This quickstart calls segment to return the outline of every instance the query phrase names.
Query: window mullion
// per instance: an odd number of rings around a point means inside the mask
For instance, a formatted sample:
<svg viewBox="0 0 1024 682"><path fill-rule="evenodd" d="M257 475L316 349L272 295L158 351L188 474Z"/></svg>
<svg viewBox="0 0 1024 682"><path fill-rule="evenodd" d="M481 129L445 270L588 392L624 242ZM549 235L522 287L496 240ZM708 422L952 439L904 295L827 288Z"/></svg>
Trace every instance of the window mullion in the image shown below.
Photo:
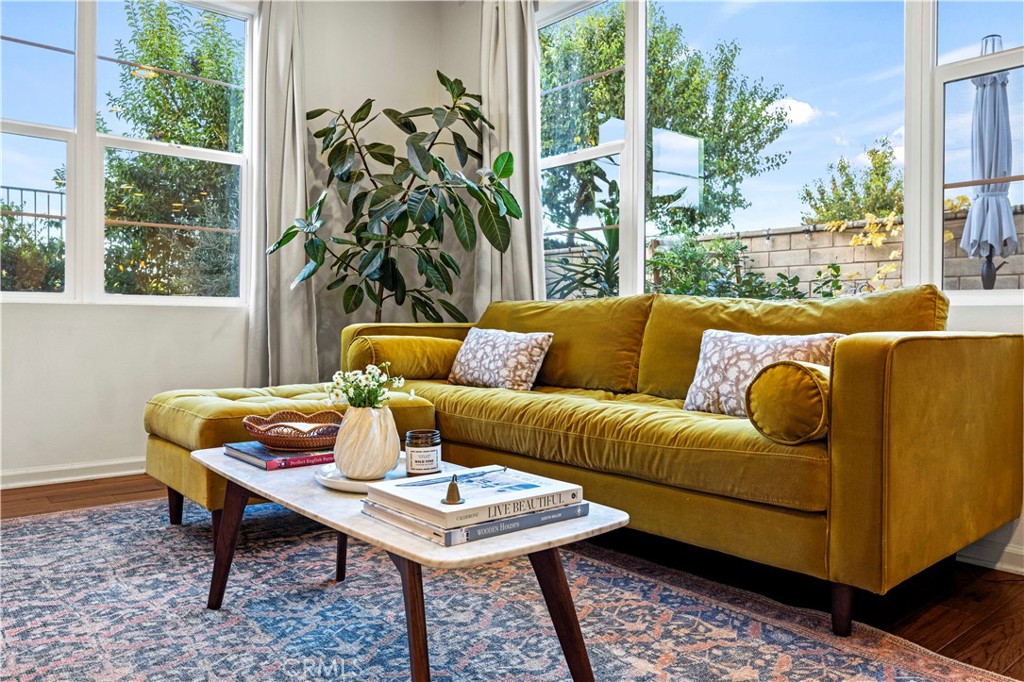
<svg viewBox="0 0 1024 682"><path fill-rule="evenodd" d="M200 160L232 165L242 166L245 154L166 143L157 141L105 134L97 134L98 145L101 149L114 148L146 153Z"/></svg>
<svg viewBox="0 0 1024 682"><path fill-rule="evenodd" d="M102 218L103 177L102 162L96 137L96 59L97 3L81 0L77 3L76 54L76 135L73 153L69 153L69 175L74 181L68 183L71 196L68 226L67 263L73 268L74 296L76 300L90 302L95 301L101 285L103 242Z"/></svg>
<svg viewBox="0 0 1024 682"><path fill-rule="evenodd" d="M541 170L545 170L578 164L583 162L596 160L622 153L625 148L625 141L613 141L590 147L542 158L539 165Z"/></svg>
<svg viewBox="0 0 1024 682"><path fill-rule="evenodd" d="M625 86L625 122L626 138L621 175L620 234L619 254L620 272L620 295L642 294L644 287L644 227L645 197L644 185L646 141L646 50L647 2L626 2L625 7L625 61L626 65Z"/></svg>

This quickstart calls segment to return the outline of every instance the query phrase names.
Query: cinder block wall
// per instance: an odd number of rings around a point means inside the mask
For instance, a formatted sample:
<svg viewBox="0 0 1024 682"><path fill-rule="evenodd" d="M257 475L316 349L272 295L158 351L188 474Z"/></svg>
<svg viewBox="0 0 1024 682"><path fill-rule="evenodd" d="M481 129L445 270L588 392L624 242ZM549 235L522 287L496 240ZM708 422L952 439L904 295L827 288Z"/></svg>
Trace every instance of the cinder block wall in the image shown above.
<svg viewBox="0 0 1024 682"><path fill-rule="evenodd" d="M862 231L862 227L849 228L841 232L830 232L820 227L799 227L742 234L738 237L747 247L745 265L747 269L763 273L771 280L780 272L788 277L797 276L809 294L818 272L831 263L841 264L844 279L849 275L851 284L861 284L874 276L879 266L897 262L889 258L893 251L902 249L902 238L887 240L882 247L850 246L851 239ZM946 290L981 289L981 260L968 258L959 246L966 216L965 212L947 213L944 217L944 230L953 235L943 245L943 285ZM1006 262L998 271L996 287L1002 289L1024 289L1024 206L1015 206L1014 210L1018 241L1016 253L1007 258L995 257L996 265ZM884 283L888 289L901 286L901 267L885 277Z"/></svg>

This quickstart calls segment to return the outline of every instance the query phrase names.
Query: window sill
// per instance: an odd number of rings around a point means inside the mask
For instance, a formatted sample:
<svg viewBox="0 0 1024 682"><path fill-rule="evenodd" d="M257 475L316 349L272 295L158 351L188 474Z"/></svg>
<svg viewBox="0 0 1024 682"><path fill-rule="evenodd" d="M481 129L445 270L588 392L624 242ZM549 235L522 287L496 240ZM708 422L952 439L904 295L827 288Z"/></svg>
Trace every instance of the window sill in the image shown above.
<svg viewBox="0 0 1024 682"><path fill-rule="evenodd" d="M1024 290L1016 289L1007 289L1003 290L943 291L948 298L952 307L991 307L1024 306Z"/></svg>
<svg viewBox="0 0 1024 682"><path fill-rule="evenodd" d="M47 293L3 292L0 296L0 304L86 305L127 306L162 307L232 308L247 308L247 303L241 297L227 298L203 297L175 297L128 295L116 295L104 294L98 298L89 300L77 299L66 293Z"/></svg>

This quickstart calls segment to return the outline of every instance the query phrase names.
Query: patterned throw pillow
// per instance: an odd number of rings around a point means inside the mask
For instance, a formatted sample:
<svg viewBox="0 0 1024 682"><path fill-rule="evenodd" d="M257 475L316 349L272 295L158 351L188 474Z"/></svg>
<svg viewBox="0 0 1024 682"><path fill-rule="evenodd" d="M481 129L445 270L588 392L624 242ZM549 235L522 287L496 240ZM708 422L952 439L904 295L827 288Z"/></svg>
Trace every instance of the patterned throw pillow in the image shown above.
<svg viewBox="0 0 1024 682"><path fill-rule="evenodd" d="M491 329L471 328L457 355L448 380L453 384L468 386L531 390L554 335L548 332L520 333Z"/></svg>
<svg viewBox="0 0 1024 682"><path fill-rule="evenodd" d="M703 334L695 376L686 397L683 409L743 417L747 416L745 394L748 385L762 367L785 359L829 366L833 345L843 334L827 333L801 336L793 335L755 335L717 330L706 330Z"/></svg>

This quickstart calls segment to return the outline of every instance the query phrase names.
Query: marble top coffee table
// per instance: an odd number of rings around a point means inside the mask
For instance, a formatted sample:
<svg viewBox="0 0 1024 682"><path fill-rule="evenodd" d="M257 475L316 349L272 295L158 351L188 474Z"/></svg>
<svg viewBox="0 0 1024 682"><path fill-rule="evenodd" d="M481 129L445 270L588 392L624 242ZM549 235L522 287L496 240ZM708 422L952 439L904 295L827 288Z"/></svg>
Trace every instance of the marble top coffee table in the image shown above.
<svg viewBox="0 0 1024 682"><path fill-rule="evenodd" d="M224 455L222 447L192 452L193 459L228 480L225 501L215 545L215 558L207 608L220 609L244 511L249 497L263 497L338 531L337 580L344 580L347 540L350 536L386 550L398 570L402 584L413 682L428 682L430 678L422 572L422 566L445 569L469 567L523 555L530 558L574 682L592 681L594 677L557 547L625 526L630 518L625 512L591 502L588 516L446 548L361 513L363 495L329 490L315 481L312 466L268 472Z"/></svg>

